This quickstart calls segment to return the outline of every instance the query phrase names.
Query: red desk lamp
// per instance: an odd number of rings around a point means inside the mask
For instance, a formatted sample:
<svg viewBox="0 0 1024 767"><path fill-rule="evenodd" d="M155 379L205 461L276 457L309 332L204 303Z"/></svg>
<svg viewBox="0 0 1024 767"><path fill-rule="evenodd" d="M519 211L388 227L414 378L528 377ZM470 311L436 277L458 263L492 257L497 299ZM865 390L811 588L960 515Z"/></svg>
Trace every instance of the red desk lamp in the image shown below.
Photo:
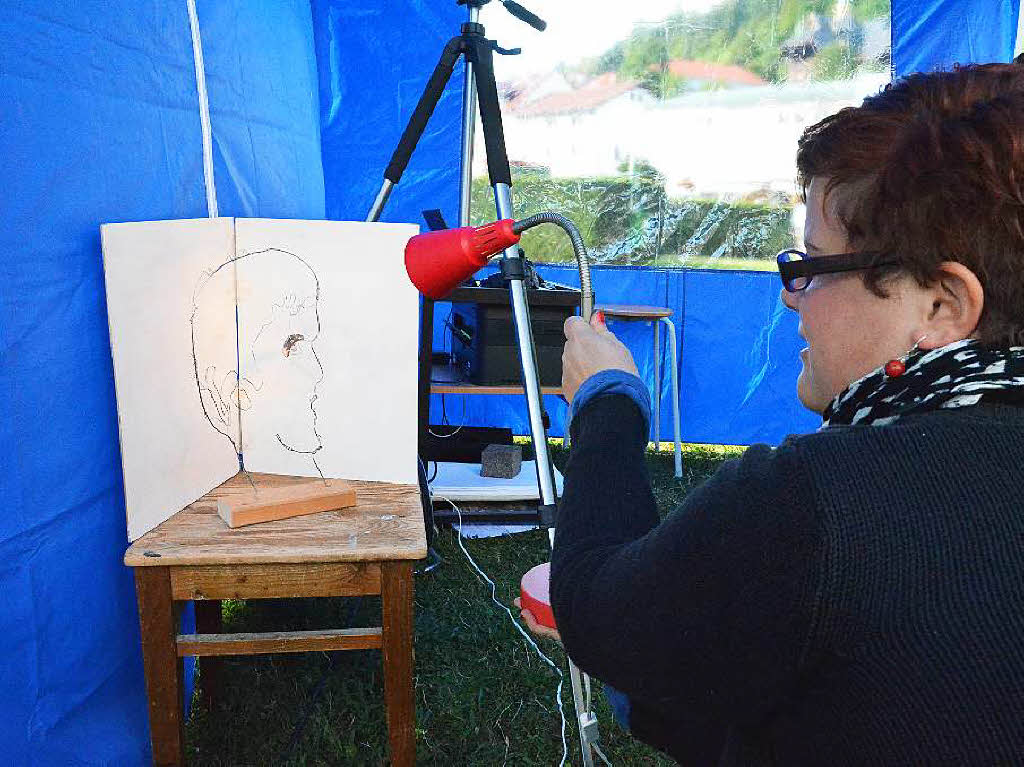
<svg viewBox="0 0 1024 767"><path fill-rule="evenodd" d="M410 279L421 293L434 300L442 299L462 282L488 263L491 258L518 243L522 232L543 223L555 223L566 231L572 242L580 275L581 293L581 315L588 320L593 311L593 294L585 248L578 231L571 221L558 214L545 212L517 221L506 219L476 227L464 227L428 232L410 238L405 249L405 264Z"/></svg>

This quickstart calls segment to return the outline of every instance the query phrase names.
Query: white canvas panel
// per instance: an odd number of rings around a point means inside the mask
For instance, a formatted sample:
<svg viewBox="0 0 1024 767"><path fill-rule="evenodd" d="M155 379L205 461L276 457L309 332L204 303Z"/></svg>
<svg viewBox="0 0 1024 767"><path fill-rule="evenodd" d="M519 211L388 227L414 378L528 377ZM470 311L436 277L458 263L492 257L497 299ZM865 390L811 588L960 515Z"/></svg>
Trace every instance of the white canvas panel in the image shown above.
<svg viewBox="0 0 1024 767"><path fill-rule="evenodd" d="M242 437L246 468L255 471L405 483L416 482L418 295L404 271L404 245L419 229L412 225L379 223L242 219L236 221L239 347L242 397Z"/></svg>
<svg viewBox="0 0 1024 767"><path fill-rule="evenodd" d="M136 539L237 472L238 413L234 401L236 342L233 264L218 271L234 251L232 218L109 224L101 227L110 334L114 369L129 540Z"/></svg>

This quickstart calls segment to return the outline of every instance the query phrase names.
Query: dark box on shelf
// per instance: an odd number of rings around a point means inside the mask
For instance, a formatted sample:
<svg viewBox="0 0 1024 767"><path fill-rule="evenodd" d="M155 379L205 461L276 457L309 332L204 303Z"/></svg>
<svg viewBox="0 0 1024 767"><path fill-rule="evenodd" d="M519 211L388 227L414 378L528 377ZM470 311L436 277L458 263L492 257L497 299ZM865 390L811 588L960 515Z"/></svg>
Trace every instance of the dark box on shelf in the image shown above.
<svg viewBox="0 0 1024 767"><path fill-rule="evenodd" d="M480 385L522 384L521 364L510 296L508 290L497 288L462 288L452 293L453 309L451 318L452 348L455 361L470 382ZM527 291L539 379L542 386L560 386L562 373L561 357L565 341L563 325L566 318L576 313L579 305L579 291L539 289ZM461 296L467 294L474 300L463 304Z"/></svg>

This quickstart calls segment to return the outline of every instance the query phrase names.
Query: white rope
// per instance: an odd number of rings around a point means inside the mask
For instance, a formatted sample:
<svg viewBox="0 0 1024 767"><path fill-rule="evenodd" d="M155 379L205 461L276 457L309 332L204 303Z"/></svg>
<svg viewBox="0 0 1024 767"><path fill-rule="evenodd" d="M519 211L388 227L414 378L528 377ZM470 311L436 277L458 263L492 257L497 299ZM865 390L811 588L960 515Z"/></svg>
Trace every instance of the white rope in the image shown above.
<svg viewBox="0 0 1024 767"><path fill-rule="evenodd" d="M482 570L473 559L463 544L463 537L461 533L462 521L462 513L460 508L451 500L438 494L437 498L446 502L458 513L459 525L457 532L457 538L459 546L469 562L478 575L490 585L490 595L493 602L508 614L509 618L517 630L535 651L540 658L545 662L557 673L559 680L556 692L556 701L561 720L562 757L558 767L564 767L568 756L567 729L567 722L562 705L562 692L564 677L562 670L547 656L543 652L532 638L514 617L510 609L496 598L496 584Z"/></svg>
<svg viewBox="0 0 1024 767"><path fill-rule="evenodd" d="M195 0L186 0L188 10L191 32L202 135L204 176L208 213L209 218L216 218L219 214L214 179L212 145L212 135L201 38Z"/></svg>

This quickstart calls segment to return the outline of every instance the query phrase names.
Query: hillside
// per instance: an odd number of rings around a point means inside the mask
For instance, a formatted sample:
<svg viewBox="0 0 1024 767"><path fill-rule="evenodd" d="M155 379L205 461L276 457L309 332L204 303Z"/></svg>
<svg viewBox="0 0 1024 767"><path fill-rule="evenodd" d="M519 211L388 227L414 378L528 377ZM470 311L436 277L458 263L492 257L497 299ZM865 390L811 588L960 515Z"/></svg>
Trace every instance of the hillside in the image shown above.
<svg viewBox="0 0 1024 767"><path fill-rule="evenodd" d="M890 7L889 0L729 0L705 13L684 12L671 15L663 23L635 28L629 39L621 41L592 62L588 68L593 75L614 71L621 77L639 80L651 92L662 97L673 95L684 86L672 72L668 63L681 60L740 66L769 82L778 82L788 77L787 59L818 57L810 74L818 79L834 79L847 76L857 64L865 23L888 16ZM795 45L783 56L783 45L794 40L813 43L809 45Z"/></svg>

